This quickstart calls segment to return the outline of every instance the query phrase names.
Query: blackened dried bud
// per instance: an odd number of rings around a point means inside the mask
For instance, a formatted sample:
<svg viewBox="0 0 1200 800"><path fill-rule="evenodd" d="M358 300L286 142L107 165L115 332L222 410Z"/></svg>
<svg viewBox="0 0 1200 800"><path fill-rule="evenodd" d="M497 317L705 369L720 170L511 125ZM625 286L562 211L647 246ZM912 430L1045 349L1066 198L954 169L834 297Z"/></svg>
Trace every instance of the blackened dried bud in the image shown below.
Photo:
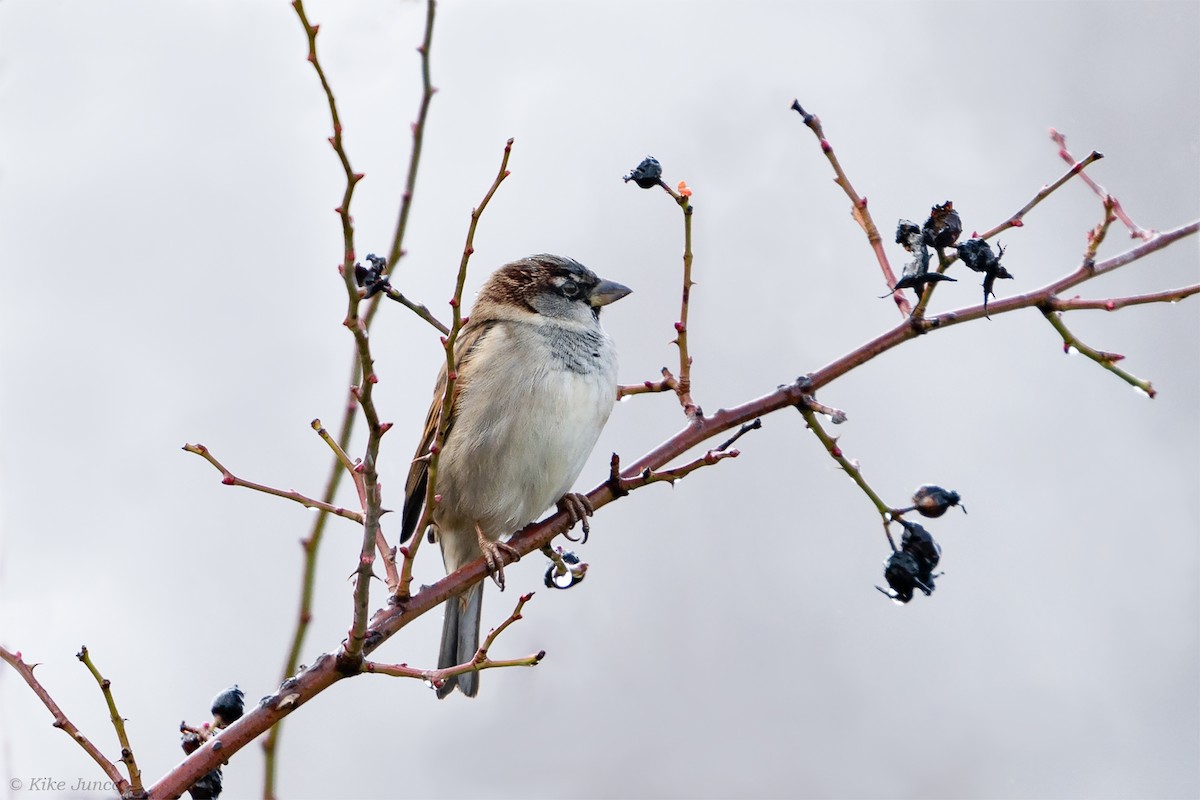
<svg viewBox="0 0 1200 800"><path fill-rule="evenodd" d="M909 220L900 219L897 224L896 241L915 256L914 260L905 264L901 278L892 289L892 292L901 289L912 289L919 297L923 292L926 285L936 282L955 279L937 272L928 272L931 256L922 230Z"/></svg>
<svg viewBox="0 0 1200 800"><path fill-rule="evenodd" d="M921 230L916 224L909 220L901 219L898 222L895 239L896 243L902 245L904 249L910 252L914 252L916 245L924 238Z"/></svg>
<svg viewBox="0 0 1200 800"><path fill-rule="evenodd" d="M633 171L622 177L625 182L633 181L639 188L649 189L660 185L662 181L662 169L658 160L651 156L646 156Z"/></svg>
<svg viewBox="0 0 1200 800"><path fill-rule="evenodd" d="M966 513L965 506L960 506L960 496L957 492L951 491L935 485L921 485L912 496L915 510L923 516L933 518L942 516L949 507L958 506Z"/></svg>
<svg viewBox="0 0 1200 800"><path fill-rule="evenodd" d="M213 701L211 711L214 717L217 727L224 727L241 718L244 712L244 694L236 684L230 688L216 696Z"/></svg>
<svg viewBox="0 0 1200 800"><path fill-rule="evenodd" d="M893 553L885 564L884 577L891 590L890 592L876 585L876 588L889 597L902 603L907 603L912 600L914 589L918 588L919 580L920 566L917 560L912 554L902 551Z"/></svg>
<svg viewBox="0 0 1200 800"><path fill-rule="evenodd" d="M927 245L939 248L947 247L957 241L962 232L962 225L960 217L954 209L951 200L946 203L932 207L930 216L923 225L923 238Z"/></svg>
<svg viewBox="0 0 1200 800"><path fill-rule="evenodd" d="M359 287L366 288L365 298L369 298L380 292L390 288L387 277L383 275L387 260L374 254L368 254L366 258L372 265L368 268L356 263L354 269L356 282Z"/></svg>
<svg viewBox="0 0 1200 800"><path fill-rule="evenodd" d="M220 796L222 789L222 774L220 768L216 768L202 777L187 790L193 800L215 800Z"/></svg>
<svg viewBox="0 0 1200 800"><path fill-rule="evenodd" d="M1012 275L1001 265L1000 260L1004 254L1004 248L998 245L998 253L994 253L986 241L978 238L972 238L958 245L957 249L960 259L971 269L985 274L983 284L984 296L983 303L986 317L987 311L987 304L989 296L994 296L993 286L996 279L1013 279Z"/></svg>
<svg viewBox="0 0 1200 800"><path fill-rule="evenodd" d="M919 568L917 576L922 589L927 595L934 590L934 576L933 572L940 560L941 548L934 540L931 534L921 525L900 520L905 530L901 539L901 551L913 556L916 560Z"/></svg>

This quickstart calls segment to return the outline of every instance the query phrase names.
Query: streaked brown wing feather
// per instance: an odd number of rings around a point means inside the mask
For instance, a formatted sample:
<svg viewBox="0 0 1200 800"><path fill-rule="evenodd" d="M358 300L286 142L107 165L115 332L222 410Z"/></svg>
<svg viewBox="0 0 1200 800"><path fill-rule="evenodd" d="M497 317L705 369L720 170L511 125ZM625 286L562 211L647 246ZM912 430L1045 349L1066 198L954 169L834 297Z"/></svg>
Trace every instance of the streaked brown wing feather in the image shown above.
<svg viewBox="0 0 1200 800"><path fill-rule="evenodd" d="M422 438L415 452L405 487L405 497L402 514L401 543L407 542L413 534L422 514L427 492L428 476L428 461L427 456L436 436L436 429L446 384L446 368L443 363L437 379ZM475 349L492 327L492 322L482 322L478 325L469 323L461 332L456 344L457 370L459 375L451 402L447 432L448 438L454 425L458 398L469 380L468 364Z"/></svg>

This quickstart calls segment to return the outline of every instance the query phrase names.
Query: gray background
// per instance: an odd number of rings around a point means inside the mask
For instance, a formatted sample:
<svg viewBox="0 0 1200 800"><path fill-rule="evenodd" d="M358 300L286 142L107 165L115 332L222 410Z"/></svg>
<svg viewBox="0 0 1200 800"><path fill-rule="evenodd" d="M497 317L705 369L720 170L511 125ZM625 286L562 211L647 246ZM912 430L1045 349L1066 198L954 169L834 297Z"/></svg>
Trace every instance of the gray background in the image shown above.
<svg viewBox="0 0 1200 800"><path fill-rule="evenodd" d="M849 412L841 444L893 504L927 480L960 490L970 511L929 525L946 550L937 594L898 608L874 591L887 550L873 509L791 413L742 441L743 457L605 508L582 555L593 565L587 583L570 593L540 592L493 654L549 653L539 669L487 673L479 699L439 702L418 682L366 677L338 685L288 721L282 739L282 797L1197 797L1198 775L1199 302L1172 305L1069 315L1068 325L1160 389L1152 402L1083 358L1064 356L1055 332L1033 310L977 322L907 344L828 387L822 399ZM343 179L325 139L331 128L300 27L286 3L8 3L0 4L0 240L2 316L0 642L23 651L74 721L116 757L100 693L72 654L85 642L113 685L148 777L178 761L177 724L204 718L212 695L236 681L255 699L276 686L295 611L307 510L220 483L214 470L179 446L201 440L241 476L317 494L330 458L307 422L339 418L349 367L336 216ZM565 252L636 291L604 316L622 354L622 380L642 381L673 361L682 225L672 202L618 180L648 152L695 189L694 373L697 399L709 410L742 402L831 360L899 321L868 249L812 136L788 106L795 96L817 114L883 230L952 198L968 230L994 226L1065 170L1046 134L1056 125L1079 156L1096 147L1108 157L1090 170L1143 226L1167 229L1197 218L1200 110L1197 3L445 3L437 21L427 150L398 286L443 314L471 209L493 177L505 137L516 136L511 175L481 221L468 294L496 264L534 251ZM390 243L419 91L417 54L424 3L310 3L325 66L338 94L353 166L368 174L354 200L360 256ZM386 503L396 507L441 352L430 328L393 304L373 330L383 417L394 421L382 464ZM999 283L1001 296L1034 288L1074 268L1102 208L1082 183L1073 181L1002 238L1016 280ZM100 777L10 670L0 670L0 762L7 777ZM619 404L578 487L598 484L614 449L631 460L680 428L683 419L670 395ZM346 632L357 532L334 522L322 558L308 662ZM1082 289L1093 298L1173 287L1198 280L1194 238ZM432 663L441 615L433 613L378 652L380 660ZM497 624L542 576L540 556L509 569L510 592L488 590L484 624ZM229 798L260 793L261 757L250 747L225 768ZM967 274L937 294L938 310L978 302L979 282ZM437 555L425 550L417 580L440 577ZM1131 246L1116 225L1102 256Z"/></svg>

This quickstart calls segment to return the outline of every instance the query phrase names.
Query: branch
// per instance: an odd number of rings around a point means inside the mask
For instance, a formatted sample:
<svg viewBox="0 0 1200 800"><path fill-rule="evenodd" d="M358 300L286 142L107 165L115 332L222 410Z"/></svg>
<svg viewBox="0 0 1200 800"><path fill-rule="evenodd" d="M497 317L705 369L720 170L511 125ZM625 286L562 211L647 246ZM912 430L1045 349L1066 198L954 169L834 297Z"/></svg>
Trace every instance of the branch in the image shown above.
<svg viewBox="0 0 1200 800"><path fill-rule="evenodd" d="M111 690L111 681L103 677L90 659L87 647L83 646L76 656L86 667L95 679L101 690L110 714L110 719L116 732L121 749L121 761L126 764L130 778L130 790L137 795L143 791L141 773L137 766L124 723L124 719L118 712Z"/></svg>
<svg viewBox="0 0 1200 800"><path fill-rule="evenodd" d="M64 731L92 758L114 785L117 791L123 796L130 791L131 784L121 773L116 764L105 757L98 747L87 738L69 719L34 675L34 670L38 665L25 663L20 652L12 652L0 646L0 658L14 668L50 712L54 719L53 726Z"/></svg>
<svg viewBox="0 0 1200 800"><path fill-rule="evenodd" d="M1145 394L1152 399L1156 396L1156 392L1150 382L1136 378L1127 372L1116 366L1116 362L1123 360L1124 356L1119 354L1097 350L1085 344L1067 329L1061 319L1061 315L1048 308L1043 308L1043 314L1047 320L1063 338L1063 347L1064 353L1069 353L1072 348L1084 355Z"/></svg>
<svg viewBox="0 0 1200 800"><path fill-rule="evenodd" d="M882 238L867 209L867 199L858 195L841 166L830 144L826 138L819 118L803 109L798 100L794 100L791 108L799 113L805 125L812 131L819 141L822 151L826 156L835 172L835 181L843 190L852 203L852 215L863 230L875 254L887 286L892 287L896 286L897 280L887 258L882 242ZM907 317L912 313L911 305L900 290L893 290L892 297L902 316Z"/></svg>

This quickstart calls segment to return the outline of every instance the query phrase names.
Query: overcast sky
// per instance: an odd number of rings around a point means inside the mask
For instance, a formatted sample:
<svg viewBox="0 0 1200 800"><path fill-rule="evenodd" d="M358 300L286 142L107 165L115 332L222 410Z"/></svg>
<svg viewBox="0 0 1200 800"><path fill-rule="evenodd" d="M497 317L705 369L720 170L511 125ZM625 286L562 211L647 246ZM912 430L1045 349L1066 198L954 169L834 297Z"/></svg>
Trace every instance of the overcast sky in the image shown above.
<svg viewBox="0 0 1200 800"><path fill-rule="evenodd" d="M1151 401L1083 357L1063 355L1059 336L1033 309L936 332L876 359L823 390L821 399L848 412L840 445L894 506L927 481L959 490L968 509L928 525L945 550L936 594L898 607L875 591L888 550L873 508L793 414L778 413L739 443L743 456L604 508L581 555L592 565L586 583L568 592L540 591L492 655L549 654L539 668L486 673L479 698L439 701L417 681L364 677L338 684L284 724L279 795L296 799L340 797L1194 797L1200 794L1200 301L1067 316L1069 327L1159 389ZM156 779L179 759L177 724L205 718L212 695L237 682L252 701L277 687L296 609L307 510L221 483L215 470L179 447L197 440L244 478L318 495L330 458L308 421L339 419L350 370L338 218L342 181L326 106L293 10L286 2L5 2L0 22L0 644L22 651L71 718L115 760L118 751L97 686L73 656L84 642L112 684L145 774ZM672 201L619 180L649 152L695 191L695 286L690 325L696 399L708 411L746 401L836 358L899 322L873 257L812 135L788 107L795 97L816 114L887 239L898 218L923 219L932 204L953 199L968 232L994 227L1065 170L1047 130L1059 128L1078 157L1095 148L1106 156L1089 170L1144 228L1169 229L1200 217L1200 7L1195 2L859 3L446 2L437 15L432 63L435 94L399 288L444 315L470 212L493 178L505 138L515 137L511 173L479 225L468 294L499 264L535 251L568 254L635 292L604 312L626 383L653 378L674 352L683 225ZM424 2L309 2L354 168L366 173L353 204L359 256L390 245L418 101ZM383 308L373 332L382 415L395 423L381 460L385 505L396 508L442 353L432 329L395 304ZM1075 268L1103 208L1075 179L1000 238L1013 279L996 285L1000 297L1031 290ZM0 797L25 798L7 780L102 778L10 669L0 669ZM338 520L324 544L306 663L337 646L347 627L358 532ZM613 450L630 462L683 426L678 404L665 394L619 404L577 489L600 483ZM1200 274L1195 237L1079 289L1099 299L1193 284ZM381 661L434 665L441 613L431 613L375 653ZM540 555L508 569L509 591L486 588L484 626L500 623L522 592L541 588ZM228 798L259 796L263 761L251 746L224 769ZM936 295L934 311L978 303L978 278L963 272ZM432 547L418 561L419 582L443 575ZM1115 224L1101 257L1133 245Z"/></svg>

